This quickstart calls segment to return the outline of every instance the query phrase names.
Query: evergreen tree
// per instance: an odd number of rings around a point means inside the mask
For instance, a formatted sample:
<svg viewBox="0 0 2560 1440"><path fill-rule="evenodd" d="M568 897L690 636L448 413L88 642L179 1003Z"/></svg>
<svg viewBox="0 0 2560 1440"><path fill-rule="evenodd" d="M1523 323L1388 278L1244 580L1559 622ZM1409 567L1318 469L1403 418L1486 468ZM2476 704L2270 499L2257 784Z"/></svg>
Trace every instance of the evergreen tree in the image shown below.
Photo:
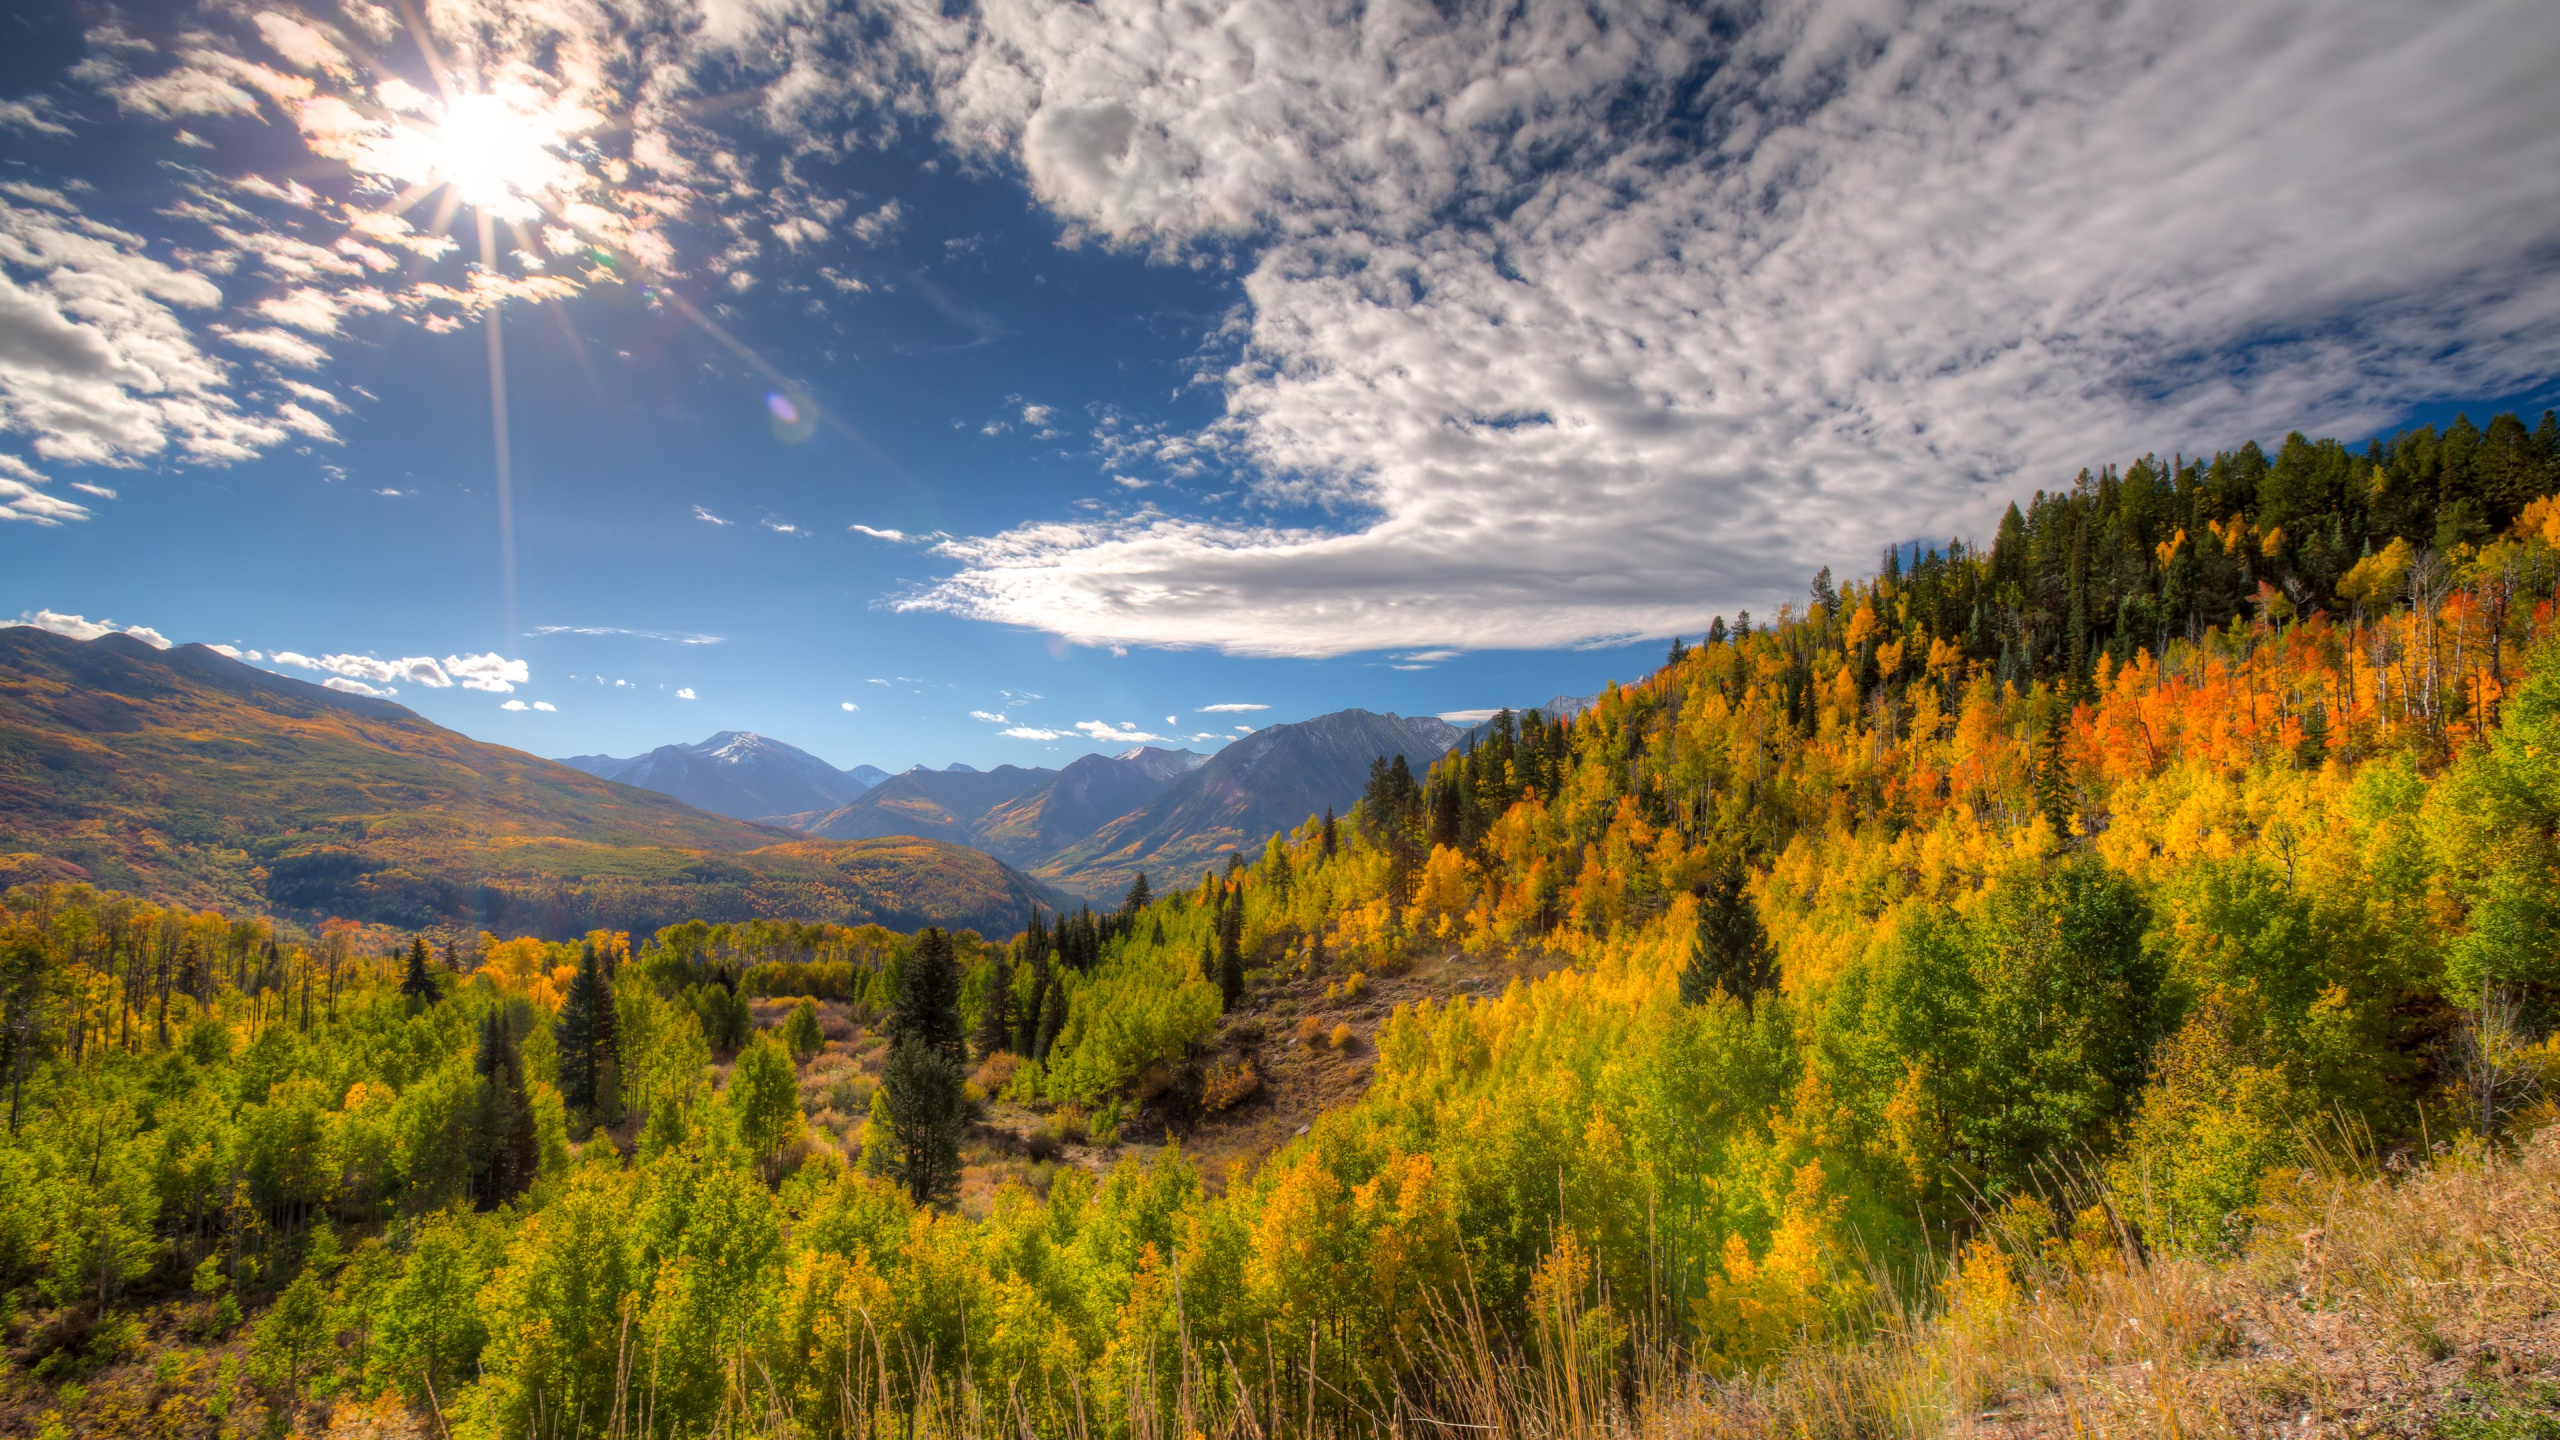
<svg viewBox="0 0 2560 1440"><path fill-rule="evenodd" d="M560 1084L564 1100L572 1108L610 1125L620 1119L618 1019L603 960L592 943L583 948L580 961L555 1026Z"/></svg>
<svg viewBox="0 0 2560 1440"><path fill-rule="evenodd" d="M958 1004L961 977L948 933L928 927L901 971L898 997L883 1030L892 1048L883 1076L884 1112L890 1129L887 1164L918 1205L943 1200L957 1188L959 1138L965 1110L961 1076L962 1028Z"/></svg>
<svg viewBox="0 0 2560 1440"><path fill-rule="evenodd" d="M1137 874L1120 907L1120 916L1126 921L1133 923L1135 919L1152 901L1149 878L1142 870Z"/></svg>
<svg viewBox="0 0 2560 1440"><path fill-rule="evenodd" d="M945 1201L956 1193L960 1175L959 1148L967 1108L958 1061L920 1037L911 1036L895 1044L884 1070L880 1111L889 1129L886 1166L918 1206Z"/></svg>
<svg viewBox="0 0 2560 1440"><path fill-rule="evenodd" d="M486 1016L474 1069L479 1079L474 1126L473 1197L478 1208L488 1211L530 1188L538 1170L539 1153L534 1111L507 1002L500 1002Z"/></svg>
<svg viewBox="0 0 2560 1440"><path fill-rule="evenodd" d="M994 961L986 996L975 1032L975 1047L982 1059L1009 1047L1014 1027L1013 1002L1013 972L1010 959L1000 953Z"/></svg>
<svg viewBox="0 0 2560 1440"><path fill-rule="evenodd" d="M399 993L412 1000L433 1003L437 997L436 987L428 968L428 949L422 935L416 935L408 952L407 963Z"/></svg>
<svg viewBox="0 0 2560 1440"><path fill-rule="evenodd" d="M1044 1062L1058 1034L1064 1030L1067 1021L1069 1003L1062 976L1052 975L1040 1012L1040 1024L1032 1058Z"/></svg>
<svg viewBox="0 0 2560 1440"><path fill-rule="evenodd" d="M963 1031L958 1002L962 980L949 934L938 927L929 927L920 935L915 949L900 971L898 994L882 1031L893 1047L912 1039L921 1040L932 1049L957 1060L962 1051Z"/></svg>
<svg viewBox="0 0 2560 1440"><path fill-rule="evenodd" d="M1224 1008L1231 1010L1240 1002L1244 991L1244 967L1241 949L1242 903L1239 894L1222 917L1218 932L1218 962L1217 979Z"/></svg>
<svg viewBox="0 0 2560 1440"><path fill-rule="evenodd" d="M1329 859L1335 855L1337 850L1337 832L1336 819L1332 807L1328 806L1325 811L1320 832L1320 847L1322 856Z"/></svg>
<svg viewBox="0 0 2560 1440"><path fill-rule="evenodd" d="M1776 982L1775 958L1745 887L1746 872L1737 864L1729 866L1701 895L1695 949L1679 975L1679 993L1683 1004L1701 1005L1720 988L1751 1009L1758 994Z"/></svg>

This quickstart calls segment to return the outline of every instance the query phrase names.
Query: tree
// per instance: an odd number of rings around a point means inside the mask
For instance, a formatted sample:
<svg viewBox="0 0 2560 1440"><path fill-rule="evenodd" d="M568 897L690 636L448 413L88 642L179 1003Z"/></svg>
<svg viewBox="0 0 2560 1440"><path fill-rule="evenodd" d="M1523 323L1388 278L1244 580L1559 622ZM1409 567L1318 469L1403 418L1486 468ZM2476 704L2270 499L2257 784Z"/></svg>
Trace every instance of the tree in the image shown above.
<svg viewBox="0 0 2560 1440"><path fill-rule="evenodd" d="M966 1108L959 1068L955 1059L917 1036L900 1041L886 1064L882 1089L889 1132L888 1168L918 1206L940 1202L956 1192L960 1174L959 1149Z"/></svg>
<svg viewBox="0 0 2560 1440"><path fill-rule="evenodd" d="M288 1409L299 1409L304 1378L312 1360L327 1341L328 1331L325 1296L316 1276L306 1267L273 1303L256 1327L252 1342L253 1356L264 1378L277 1387Z"/></svg>
<svg viewBox="0 0 2560 1440"><path fill-rule="evenodd" d="M1751 1008L1757 996L1775 982L1775 962L1756 911L1745 889L1745 870L1739 863L1729 866L1700 898L1695 948L1679 976L1679 994L1683 1004L1701 1005L1719 989Z"/></svg>
<svg viewBox="0 0 2560 1440"><path fill-rule="evenodd" d="M1220 989L1223 1007L1231 1009L1241 1000L1244 988L1241 937L1243 918L1243 899L1240 889L1230 888L1225 893L1225 901L1217 916L1216 934L1217 952L1216 981Z"/></svg>
<svg viewBox="0 0 2560 1440"><path fill-rule="evenodd" d="M929 927L920 935L914 952L907 958L899 976L897 996L882 1031L893 1047L913 1038L956 1061L961 1053L963 1034L958 1002L962 980L949 935L938 927Z"/></svg>
<svg viewBox="0 0 2560 1440"><path fill-rule="evenodd" d="M741 1051L729 1080L729 1104L737 1122L740 1141L769 1177L774 1178L782 1150L801 1135L803 1128L795 1071L789 1056L768 1034L759 1034Z"/></svg>
<svg viewBox="0 0 2560 1440"><path fill-rule="evenodd" d="M560 1088L569 1107L609 1125L620 1120L618 1018L603 960L592 943L583 948L580 962L555 1024Z"/></svg>
<svg viewBox="0 0 2560 1440"><path fill-rule="evenodd" d="M1139 871L1124 898L1119 914L1124 921L1131 922L1151 904L1152 898L1149 879L1145 871Z"/></svg>
<svg viewBox="0 0 2560 1440"><path fill-rule="evenodd" d="M406 968L400 988L400 993L411 1000L433 1004L438 997L435 984L428 967L428 951L423 935L416 935L408 952Z"/></svg>
<svg viewBox="0 0 2560 1440"><path fill-rule="evenodd" d="M793 1061L804 1061L820 1052L824 1047L825 1040L815 1002L804 997L792 1010L783 1027L783 1037Z"/></svg>
<svg viewBox="0 0 2560 1440"><path fill-rule="evenodd" d="M1013 972L1010 958L1000 952L994 961L974 1037L975 1048L982 1059L1010 1047L1013 1033Z"/></svg>
<svg viewBox="0 0 2560 1440"><path fill-rule="evenodd" d="M490 1210L530 1188L539 1168L539 1146L534 1109L526 1083L520 1050L505 1002L493 1007L485 1019L475 1069L480 1082L472 1130L475 1142L473 1196L479 1209Z"/></svg>

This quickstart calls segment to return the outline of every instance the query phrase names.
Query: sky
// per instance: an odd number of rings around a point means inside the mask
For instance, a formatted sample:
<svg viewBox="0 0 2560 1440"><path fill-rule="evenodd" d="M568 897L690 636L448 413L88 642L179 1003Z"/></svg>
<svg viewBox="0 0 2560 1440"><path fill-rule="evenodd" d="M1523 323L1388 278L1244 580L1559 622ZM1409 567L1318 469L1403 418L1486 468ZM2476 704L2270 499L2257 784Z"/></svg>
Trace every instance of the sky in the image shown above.
<svg viewBox="0 0 2560 1440"><path fill-rule="evenodd" d="M14 6L0 41L0 619L219 644L278 673L394 697L443 725L543 754L616 753L751 728L848 765L1045 764L1143 742L1211 748L1248 728L1349 707L1454 715L1632 680L1715 615L1799 603L1817 567L1865 574L1887 545L1988 534L2004 505L2101 463L2553 404L2560 345L2560 11L2545 0L2126 0L2122 3L1318 4L500 0Z"/></svg>

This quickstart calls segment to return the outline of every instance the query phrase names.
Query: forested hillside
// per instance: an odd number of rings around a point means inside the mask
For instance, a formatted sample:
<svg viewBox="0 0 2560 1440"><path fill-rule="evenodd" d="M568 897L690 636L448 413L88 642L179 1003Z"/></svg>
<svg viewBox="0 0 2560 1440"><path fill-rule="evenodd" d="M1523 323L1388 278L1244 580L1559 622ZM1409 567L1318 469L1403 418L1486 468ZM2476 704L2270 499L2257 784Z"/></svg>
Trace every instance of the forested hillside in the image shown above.
<svg viewBox="0 0 2560 1440"><path fill-rule="evenodd" d="M1737 617L1567 722L1515 716L1428 767L1382 761L1354 811L1307 821L1209 874L1154 876L1122 905L1009 936L698 924L558 946L457 935L286 934L50 886L11 891L1 947L12 1127L0 1168L0 1273L13 1297L6 1396L24 1423L132 1434L155 1405L244 1417L365 1404L436 1435L877 1434L917 1417L946 1433L1348 1433L1500 1420L1506 1373L1532 1375L1556 1431L1685 1404L1701 1429L1907 1434L2045 1401L2080 1355L2140 1357L2161 1417L2193 1413L2166 1370L2374 1315L2376 1366L2518 1386L2554 1380L2547 1349L2464 1350L2487 1332L2441 1319L2442 1297L2535 1250L2467 1250L2342 1279L2367 1214L2305 1198L2342 1164L2483 1166L2549 1120L2560 977L2560 423L2503 417L2355 451L2312 441L2094 473L2011 514L1991 544L1899 553L1768 618ZM1315 1049L1374 1056L1369 1088L1254 1170L1204 1177L1165 1136L1258 1105L1254 1066ZM1340 997L1452 952L1565 961L1500 995L1416 1003L1372 1030L1322 1023ZM2212 1324L2124 1287L2239 1253L2301 1257L2263 1322ZM2289 1423L2312 1380L2303 1348L2216 1393L2225 1425ZM1088 1169L970 1128L1003 1105L1126 1155ZM1924 1320L1990 1354L2036 1315L2063 1315L2009 1370L1965 1369L1913 1338ZM1753 1406L1777 1375L1837 1387L1799 1413ZM1917 1359L1892 1372L1849 1364L1877 1347Z"/></svg>
<svg viewBox="0 0 2560 1440"><path fill-rule="evenodd" d="M925 839L827 842L729 819L434 725L399 705L268 674L198 644L162 650L121 634L80 642L27 626L0 627L0 881L83 881L192 905L266 909L311 920L335 915L402 925L573 935L594 926L651 928L692 916L723 920L768 916L1012 928L1055 896L981 853Z"/></svg>

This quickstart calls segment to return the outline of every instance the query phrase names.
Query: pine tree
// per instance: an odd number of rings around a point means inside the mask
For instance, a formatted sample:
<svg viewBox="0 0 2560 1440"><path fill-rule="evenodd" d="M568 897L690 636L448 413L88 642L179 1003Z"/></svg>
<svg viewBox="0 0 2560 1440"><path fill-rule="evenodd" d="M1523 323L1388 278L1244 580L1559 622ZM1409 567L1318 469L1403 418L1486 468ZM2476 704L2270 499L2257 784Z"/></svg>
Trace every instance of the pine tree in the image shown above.
<svg viewBox="0 0 2560 1440"><path fill-rule="evenodd" d="M1322 856L1330 860L1337 852L1337 829L1335 816L1332 807L1328 806L1325 811L1320 833L1320 847Z"/></svg>
<svg viewBox="0 0 2560 1440"><path fill-rule="evenodd" d="M918 937L918 944L901 969L897 996L882 1031L893 1047L911 1039L920 1040L937 1052L957 1059L962 1051L963 1032L958 1003L962 980L949 934L938 927L929 927Z"/></svg>
<svg viewBox="0 0 2560 1440"><path fill-rule="evenodd" d="M399 992L406 998L431 1004L437 999L436 987L428 968L428 949L422 935L416 935L408 952L406 968Z"/></svg>
<svg viewBox="0 0 2560 1440"><path fill-rule="evenodd" d="M918 1206L942 1202L956 1193L960 1175L959 1147L967 1109L958 1062L916 1036L896 1044L885 1066L881 1092L885 1102L880 1109L889 1129L887 1166Z"/></svg>
<svg viewBox="0 0 2560 1440"><path fill-rule="evenodd" d="M901 970L898 997L883 1029L892 1049L883 1075L884 1111L890 1128L888 1165L918 1205L941 1201L957 1188L959 1138L965 1111L961 1071L962 1029L958 1003L961 979L949 935L938 928L927 928Z"/></svg>
<svg viewBox="0 0 2560 1440"><path fill-rule="evenodd" d="M1152 901L1150 883L1146 873L1142 871L1137 874L1120 907L1120 914L1123 919L1132 922Z"/></svg>
<svg viewBox="0 0 2560 1440"><path fill-rule="evenodd" d="M1041 1007L1039 1031L1034 1044L1033 1059L1045 1062L1056 1037L1065 1029L1069 1004L1062 977L1052 975Z"/></svg>
<svg viewBox="0 0 2560 1440"><path fill-rule="evenodd" d="M1679 975L1679 995L1685 1005L1703 1004L1720 988L1751 1009L1757 995L1775 983L1775 962L1764 931L1745 888L1745 872L1739 864L1728 867L1700 898L1695 950Z"/></svg>
<svg viewBox="0 0 2560 1440"><path fill-rule="evenodd" d="M488 1012L474 1069L480 1080L474 1136L473 1195L479 1209L490 1210L530 1188L538 1170L539 1154L535 1118L517 1040L504 1002Z"/></svg>
<svg viewBox="0 0 2560 1440"><path fill-rule="evenodd" d="M618 1073L618 1024L611 988L596 948L591 943L582 950L581 960L555 1025L560 1083L564 1099L570 1107L610 1124L619 1118Z"/></svg>
<svg viewBox="0 0 2560 1440"><path fill-rule="evenodd" d="M1010 959L1000 953L994 962L987 994L981 1010L975 1036L975 1046L982 1059L1008 1048L1013 1030L1013 977Z"/></svg>

